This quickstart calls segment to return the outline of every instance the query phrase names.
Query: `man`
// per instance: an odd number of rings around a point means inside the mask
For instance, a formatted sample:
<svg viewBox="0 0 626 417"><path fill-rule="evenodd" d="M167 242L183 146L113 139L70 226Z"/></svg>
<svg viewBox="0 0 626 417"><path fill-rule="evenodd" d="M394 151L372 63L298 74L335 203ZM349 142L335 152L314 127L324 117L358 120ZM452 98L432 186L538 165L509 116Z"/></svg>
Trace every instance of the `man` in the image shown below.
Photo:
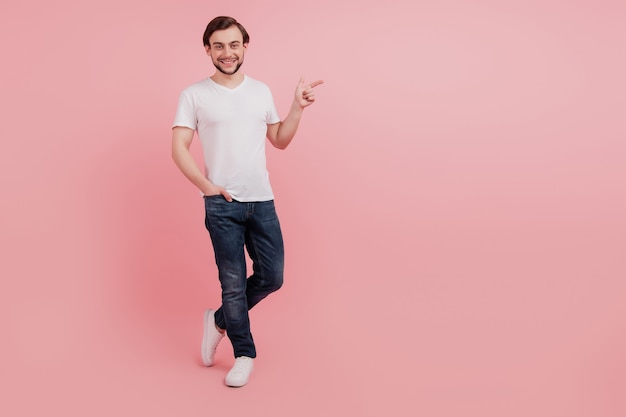
<svg viewBox="0 0 626 417"><path fill-rule="evenodd" d="M202 346L202 360L207 367L213 365L216 347L226 332L234 348L235 364L225 377L226 386L239 387L248 383L256 351L250 328L248 310L271 293L279 289L283 282L284 251L281 231L274 204L265 157L265 138L276 148L285 149L294 137L304 109L315 101L313 88L324 81L307 84L300 78L288 116L281 122L277 113L270 90L266 85L243 74L240 70L249 41L249 36L244 27L232 17L220 16L211 21L204 32L203 41L206 52L217 70L212 76L188 87L181 94L173 127L172 156L179 169L203 193L205 208L205 224L211 236L222 292L222 306L216 310L206 310L204 317L204 332ZM202 144L206 176L201 172L189 151L195 130ZM244 246L253 262L253 274L247 279Z"/></svg>

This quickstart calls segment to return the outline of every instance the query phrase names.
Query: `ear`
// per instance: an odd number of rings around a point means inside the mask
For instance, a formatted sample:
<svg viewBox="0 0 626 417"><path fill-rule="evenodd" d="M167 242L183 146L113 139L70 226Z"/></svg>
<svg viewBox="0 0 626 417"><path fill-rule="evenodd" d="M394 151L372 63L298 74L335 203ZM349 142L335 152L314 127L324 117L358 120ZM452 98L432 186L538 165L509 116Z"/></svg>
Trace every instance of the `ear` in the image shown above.
<svg viewBox="0 0 626 417"><path fill-rule="evenodd" d="M244 43L243 45L244 49L247 49L248 45L248 43Z"/></svg>
<svg viewBox="0 0 626 417"><path fill-rule="evenodd" d="M210 47L209 45L205 45L205 50L207 55L210 55Z"/></svg>

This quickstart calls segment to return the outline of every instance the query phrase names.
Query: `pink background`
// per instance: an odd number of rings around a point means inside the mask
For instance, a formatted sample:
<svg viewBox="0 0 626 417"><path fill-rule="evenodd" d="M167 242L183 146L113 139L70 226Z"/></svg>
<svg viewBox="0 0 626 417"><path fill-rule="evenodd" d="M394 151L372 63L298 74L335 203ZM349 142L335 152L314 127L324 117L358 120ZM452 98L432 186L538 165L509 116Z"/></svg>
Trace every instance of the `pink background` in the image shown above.
<svg viewBox="0 0 626 417"><path fill-rule="evenodd" d="M0 414L4 416L170 416L243 415L300 416L622 416L626 415L626 250L625 3L606 0L552 1L270 1L125 0L93 1L63 0L1 3L1 168ZM202 368L199 356L203 309L219 303L218 283L208 234L203 228L203 204L196 191L170 161L170 128L180 90L213 72L200 40L207 21L220 13L236 16L252 34L244 71L271 86L280 113L285 116L298 77L324 80L293 144L284 152L269 150L269 163L287 247L286 286L251 313L259 354L251 384L239 390L223 387L223 377L233 361L228 343L220 347L215 368Z"/></svg>

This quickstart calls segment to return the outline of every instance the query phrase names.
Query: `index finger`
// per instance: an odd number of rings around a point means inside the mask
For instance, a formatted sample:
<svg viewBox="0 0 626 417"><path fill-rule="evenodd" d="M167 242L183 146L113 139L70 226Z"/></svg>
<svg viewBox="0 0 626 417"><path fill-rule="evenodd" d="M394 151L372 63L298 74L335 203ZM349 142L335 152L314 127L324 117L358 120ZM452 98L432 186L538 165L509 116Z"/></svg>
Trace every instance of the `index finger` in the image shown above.
<svg viewBox="0 0 626 417"><path fill-rule="evenodd" d="M310 87L312 88L325 82L322 80L317 80L317 81L310 83L309 86Z"/></svg>

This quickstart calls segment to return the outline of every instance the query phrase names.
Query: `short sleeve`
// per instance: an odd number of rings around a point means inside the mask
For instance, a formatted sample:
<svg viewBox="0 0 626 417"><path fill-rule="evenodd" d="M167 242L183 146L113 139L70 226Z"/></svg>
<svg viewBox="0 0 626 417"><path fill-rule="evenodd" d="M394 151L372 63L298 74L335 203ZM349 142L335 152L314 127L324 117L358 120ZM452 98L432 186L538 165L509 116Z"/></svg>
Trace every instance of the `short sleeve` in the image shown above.
<svg viewBox="0 0 626 417"><path fill-rule="evenodd" d="M189 90L187 89L180 94L176 115L174 120L173 127L181 126L182 127L187 127L195 131L197 127L197 121L195 108L194 103Z"/></svg>
<svg viewBox="0 0 626 417"><path fill-rule="evenodd" d="M266 113L266 124L274 124L280 122L280 118L276 109L272 94L268 86L267 90L268 102L268 109Z"/></svg>

